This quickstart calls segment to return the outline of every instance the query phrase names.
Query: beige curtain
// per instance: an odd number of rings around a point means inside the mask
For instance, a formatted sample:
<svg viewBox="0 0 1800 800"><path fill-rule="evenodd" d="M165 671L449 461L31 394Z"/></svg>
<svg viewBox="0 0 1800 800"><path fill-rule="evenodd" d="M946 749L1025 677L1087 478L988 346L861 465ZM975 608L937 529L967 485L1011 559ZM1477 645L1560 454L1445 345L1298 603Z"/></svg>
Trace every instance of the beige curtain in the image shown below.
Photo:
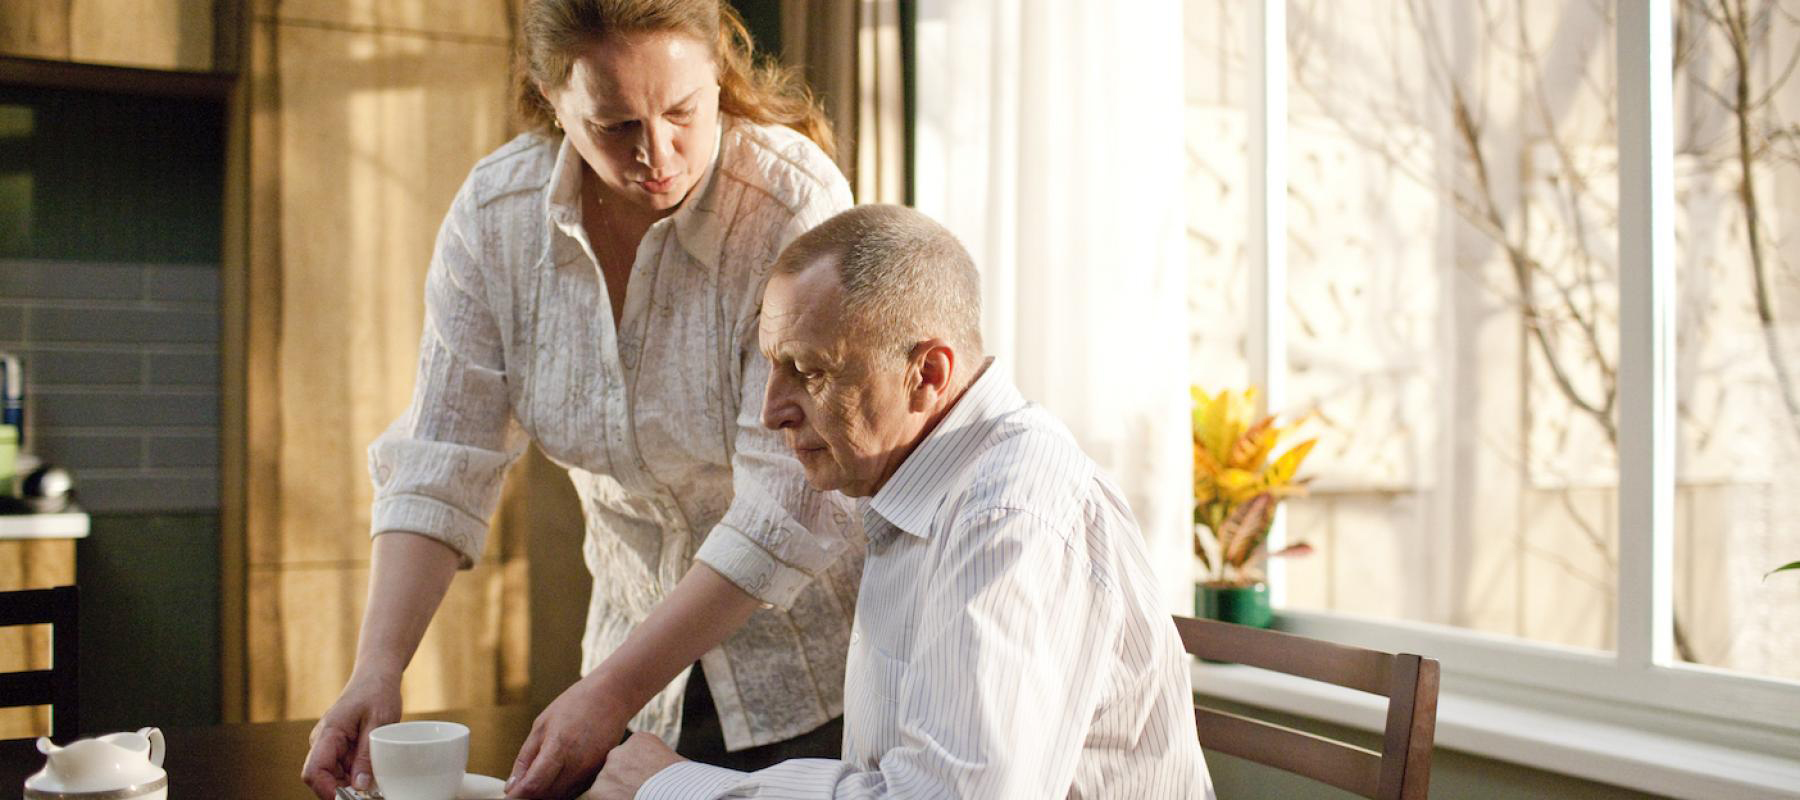
<svg viewBox="0 0 1800 800"><path fill-rule="evenodd" d="M855 0L848 2L813 0L782 0L783 63L799 68L821 100L837 134L837 162L851 182L858 203L898 203L904 201L904 109L899 0Z"/></svg>
<svg viewBox="0 0 1800 800"><path fill-rule="evenodd" d="M227 294L227 488L224 494L226 602L223 711L228 719L264 720L318 716L334 699L350 672L368 579L370 486L364 448L409 402L422 319L422 286L440 221L469 167L509 138L507 92L513 9L508 0L417 0L413 2L287 3L250 3L232 193L242 238L229 238ZM405 677L404 698L409 712L482 705L524 698L527 576L524 543L517 523L500 526L480 566L458 577Z"/></svg>

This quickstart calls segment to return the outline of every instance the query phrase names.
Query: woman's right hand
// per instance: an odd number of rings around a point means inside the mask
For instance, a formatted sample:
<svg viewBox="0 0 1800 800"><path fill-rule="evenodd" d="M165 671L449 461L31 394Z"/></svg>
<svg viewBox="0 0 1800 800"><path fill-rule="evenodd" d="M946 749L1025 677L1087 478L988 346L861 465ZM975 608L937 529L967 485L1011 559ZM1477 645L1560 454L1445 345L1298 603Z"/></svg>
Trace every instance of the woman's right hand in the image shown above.
<svg viewBox="0 0 1800 800"><path fill-rule="evenodd" d="M390 675L353 675L340 697L322 717L311 733L309 753L303 768L302 780L322 800L332 800L339 786L350 786L363 792L373 785L369 751L369 734L375 728L400 719L401 701L399 675Z"/></svg>
<svg viewBox="0 0 1800 800"><path fill-rule="evenodd" d="M398 720L401 712L400 677L412 657L457 568L459 558L455 550L430 537L404 532L389 532L376 536L372 549L369 596L359 637L355 669L338 700L324 715L311 733L311 745L301 779L323 800L331 800L338 786L366 789L372 779L368 743L369 733L376 727Z"/></svg>

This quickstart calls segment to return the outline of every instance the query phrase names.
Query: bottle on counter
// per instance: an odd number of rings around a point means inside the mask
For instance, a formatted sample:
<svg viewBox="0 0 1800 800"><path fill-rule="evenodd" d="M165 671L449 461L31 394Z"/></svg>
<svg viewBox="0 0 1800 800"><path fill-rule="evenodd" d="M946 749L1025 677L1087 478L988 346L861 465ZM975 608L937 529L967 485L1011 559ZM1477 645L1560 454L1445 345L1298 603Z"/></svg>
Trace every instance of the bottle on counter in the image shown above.
<svg viewBox="0 0 1800 800"><path fill-rule="evenodd" d="M10 425L0 425L0 497L17 497L17 479L16 471L18 451L18 429Z"/></svg>
<svg viewBox="0 0 1800 800"><path fill-rule="evenodd" d="M18 357L8 353L0 352L0 425L10 425L16 430L21 448L24 435L23 407L25 390L22 363Z"/></svg>

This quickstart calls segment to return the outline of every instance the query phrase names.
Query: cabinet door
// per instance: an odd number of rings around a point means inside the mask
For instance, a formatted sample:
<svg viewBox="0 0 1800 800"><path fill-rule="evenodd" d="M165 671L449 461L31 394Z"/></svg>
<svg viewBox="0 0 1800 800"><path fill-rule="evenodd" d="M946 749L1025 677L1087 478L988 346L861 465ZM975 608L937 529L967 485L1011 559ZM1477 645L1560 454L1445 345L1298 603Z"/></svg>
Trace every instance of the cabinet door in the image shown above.
<svg viewBox="0 0 1800 800"><path fill-rule="evenodd" d="M75 580L75 542L68 539L27 540L0 541L0 591L47 588L73 584ZM51 668L49 625L0 627L0 673ZM0 740L48 735L50 731L49 706L0 709Z"/></svg>

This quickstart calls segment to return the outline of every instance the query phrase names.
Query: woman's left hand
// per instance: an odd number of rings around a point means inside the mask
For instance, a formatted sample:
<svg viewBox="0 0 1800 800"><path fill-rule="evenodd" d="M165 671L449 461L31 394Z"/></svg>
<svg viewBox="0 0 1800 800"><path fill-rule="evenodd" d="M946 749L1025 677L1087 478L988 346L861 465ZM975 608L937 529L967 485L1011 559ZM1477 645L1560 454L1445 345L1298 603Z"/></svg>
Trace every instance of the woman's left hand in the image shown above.
<svg viewBox="0 0 1800 800"><path fill-rule="evenodd" d="M605 765L591 791L583 800L632 800L645 782L666 767L684 760L659 738L653 735L639 732L633 735L622 744L612 750L605 760Z"/></svg>
<svg viewBox="0 0 1800 800"><path fill-rule="evenodd" d="M514 767L507 791L509 797L565 797L586 789L621 738L632 716L684 669L740 628L761 602L706 565L697 561L675 588L627 638L625 642L586 676L565 691L539 715Z"/></svg>
<svg viewBox="0 0 1800 800"><path fill-rule="evenodd" d="M608 755L620 741L634 709L627 709L620 703L616 693L606 688L603 673L597 670L568 688L537 717L516 761L506 787L507 797L567 797L579 794L588 787Z"/></svg>

